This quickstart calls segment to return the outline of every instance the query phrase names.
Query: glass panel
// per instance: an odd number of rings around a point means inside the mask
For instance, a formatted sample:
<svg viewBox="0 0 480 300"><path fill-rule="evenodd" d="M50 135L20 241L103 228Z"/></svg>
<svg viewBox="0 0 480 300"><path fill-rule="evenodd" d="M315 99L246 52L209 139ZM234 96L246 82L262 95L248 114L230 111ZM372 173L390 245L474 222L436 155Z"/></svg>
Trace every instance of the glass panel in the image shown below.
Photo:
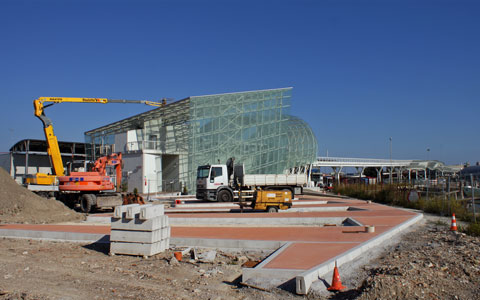
<svg viewBox="0 0 480 300"><path fill-rule="evenodd" d="M197 167L201 165L224 163L230 157L235 157L238 164L244 163L246 172L250 174L271 173L284 173L290 168L304 164L309 164L315 160L317 152L317 141L311 129L303 120L290 115L291 88L277 89L191 97L105 126L85 133L86 149L89 159L98 158L101 149L110 146L117 151L130 151L127 145L115 145L115 135L133 131L137 134L136 145L138 150L153 150L160 154L179 154L180 181L187 185L188 192L194 192Z"/></svg>
<svg viewBox="0 0 480 300"><path fill-rule="evenodd" d="M191 120L188 162L192 175L198 165L224 163L230 157L235 157L237 164L245 164L246 173L282 173L298 164L307 164L314 161L317 153L317 142L309 126L301 120L289 115L291 95L291 88L281 89L190 97L190 116ZM189 182L193 184L195 180L194 175L190 176ZM201 120L211 125L202 125ZM199 140L199 135L206 138Z"/></svg>

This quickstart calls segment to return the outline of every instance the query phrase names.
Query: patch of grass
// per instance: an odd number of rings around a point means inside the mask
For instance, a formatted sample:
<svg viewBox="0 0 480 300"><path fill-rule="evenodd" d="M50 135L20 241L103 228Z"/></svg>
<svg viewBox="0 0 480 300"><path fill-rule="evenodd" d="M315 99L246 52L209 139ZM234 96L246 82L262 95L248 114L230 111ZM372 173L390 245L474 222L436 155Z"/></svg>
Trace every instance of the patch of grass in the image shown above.
<svg viewBox="0 0 480 300"><path fill-rule="evenodd" d="M469 223L464 230L465 233L472 236L480 236L480 223Z"/></svg>

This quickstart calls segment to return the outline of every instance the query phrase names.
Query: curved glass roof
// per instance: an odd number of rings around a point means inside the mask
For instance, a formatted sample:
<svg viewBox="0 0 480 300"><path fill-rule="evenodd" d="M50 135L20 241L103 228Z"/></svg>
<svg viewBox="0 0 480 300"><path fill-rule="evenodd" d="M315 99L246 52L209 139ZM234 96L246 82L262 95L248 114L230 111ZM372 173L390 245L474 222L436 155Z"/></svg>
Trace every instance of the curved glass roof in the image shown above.
<svg viewBox="0 0 480 300"><path fill-rule="evenodd" d="M291 95L291 88L279 89L190 97L190 122L188 170L191 177L190 183L194 178L198 166L208 164L224 164L229 157L234 157L237 164L244 164L246 172L252 174L272 174L283 173L289 168L314 162L317 152L317 141L310 127L302 120L289 114Z"/></svg>
<svg viewBox="0 0 480 300"><path fill-rule="evenodd" d="M132 152L146 150L156 155L179 155L179 181L185 183L189 191L193 190L196 182L196 171L198 166L209 164L225 164L228 158L235 157L236 164L244 164L246 172L250 174L274 174L285 173L291 168L306 165L315 161L317 152L317 141L310 127L301 119L290 114L292 88L274 89L189 97L156 109L89 131L85 133L88 154L94 158L104 150Z"/></svg>

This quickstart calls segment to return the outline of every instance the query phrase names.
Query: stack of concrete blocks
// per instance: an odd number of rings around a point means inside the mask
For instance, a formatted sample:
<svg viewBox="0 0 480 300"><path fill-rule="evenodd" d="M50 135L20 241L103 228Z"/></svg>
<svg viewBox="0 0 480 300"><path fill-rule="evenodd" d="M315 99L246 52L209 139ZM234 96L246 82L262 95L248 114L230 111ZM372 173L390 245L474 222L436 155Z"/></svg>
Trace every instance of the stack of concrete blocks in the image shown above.
<svg viewBox="0 0 480 300"><path fill-rule="evenodd" d="M136 255L147 257L157 254L164 251L170 247L170 229L168 217L164 215L164 205L156 205L148 204L144 205L134 204L117 206L114 211L114 215L111 219L110 252L111 255L119 254Z"/></svg>

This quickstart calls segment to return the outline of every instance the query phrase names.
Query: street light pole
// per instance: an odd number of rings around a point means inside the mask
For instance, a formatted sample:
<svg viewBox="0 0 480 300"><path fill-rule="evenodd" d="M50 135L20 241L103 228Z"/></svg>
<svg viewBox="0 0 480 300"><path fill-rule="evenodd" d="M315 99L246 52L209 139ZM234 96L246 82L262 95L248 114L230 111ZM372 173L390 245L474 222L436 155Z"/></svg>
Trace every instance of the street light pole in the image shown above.
<svg viewBox="0 0 480 300"><path fill-rule="evenodd" d="M392 160L392 137L389 138L390 144L390 184L392 184L392 178L393 174L392 176L393 171Z"/></svg>
<svg viewBox="0 0 480 300"><path fill-rule="evenodd" d="M428 172L429 156L430 148L427 148L427 163L425 171L426 173L426 201L430 200L429 199L429 181Z"/></svg>

